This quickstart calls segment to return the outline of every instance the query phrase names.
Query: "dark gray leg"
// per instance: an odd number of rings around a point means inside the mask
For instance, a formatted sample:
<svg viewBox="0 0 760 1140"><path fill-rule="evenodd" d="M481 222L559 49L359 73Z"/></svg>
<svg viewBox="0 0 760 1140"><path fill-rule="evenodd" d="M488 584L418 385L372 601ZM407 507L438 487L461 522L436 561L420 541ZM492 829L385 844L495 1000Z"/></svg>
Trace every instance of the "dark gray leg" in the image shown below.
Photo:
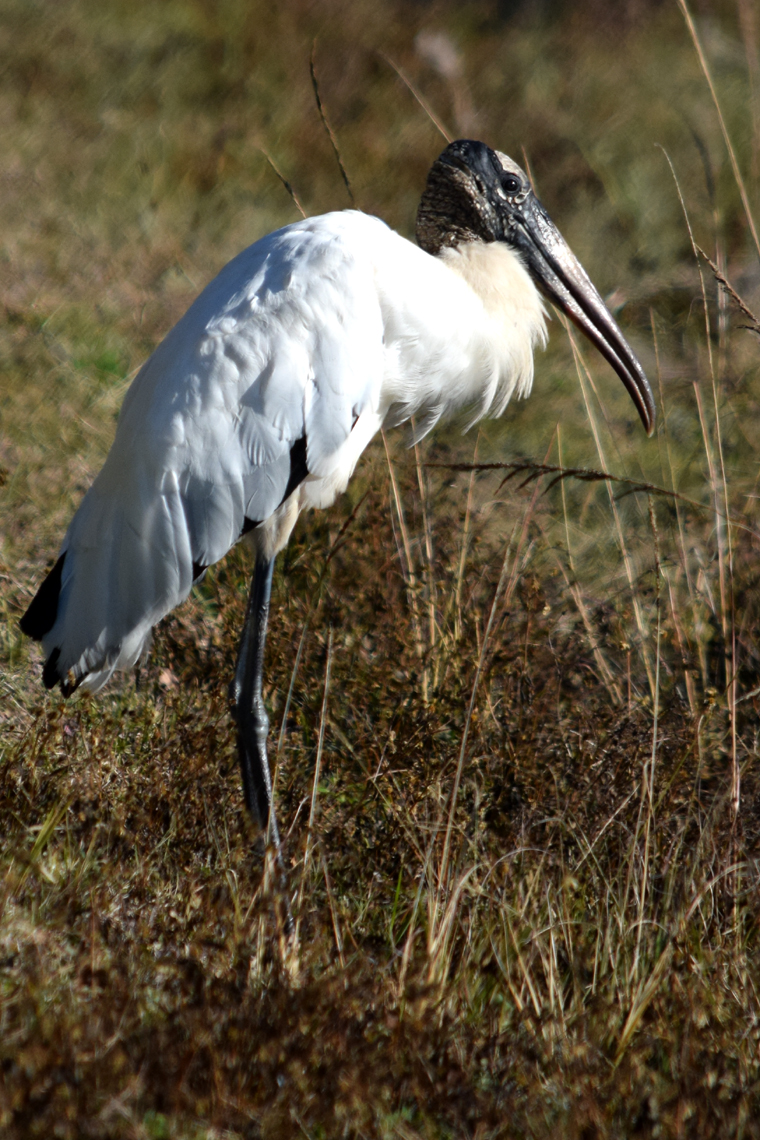
<svg viewBox="0 0 760 1140"><path fill-rule="evenodd" d="M269 723L262 695L262 677L274 560L266 562L257 560L253 576L235 675L230 687L230 698L238 728L238 746L245 801L253 819L265 835L268 825L284 887L284 870L280 840L272 798L272 786L266 747ZM286 895L287 926L293 925Z"/></svg>

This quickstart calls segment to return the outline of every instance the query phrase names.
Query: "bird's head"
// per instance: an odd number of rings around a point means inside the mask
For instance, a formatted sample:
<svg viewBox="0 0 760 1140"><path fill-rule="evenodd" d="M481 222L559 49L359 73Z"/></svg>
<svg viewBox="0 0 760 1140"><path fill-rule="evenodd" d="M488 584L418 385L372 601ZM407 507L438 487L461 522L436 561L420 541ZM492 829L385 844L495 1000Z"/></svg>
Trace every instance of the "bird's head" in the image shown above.
<svg viewBox="0 0 760 1140"><path fill-rule="evenodd" d="M539 289L581 329L617 372L633 400L648 434L653 432L655 416L654 398L642 367L586 273L533 192L525 172L509 157L477 141L459 140L451 143L436 160L430 171L417 216L417 240L422 249L433 255L469 242L504 242L519 254Z"/></svg>

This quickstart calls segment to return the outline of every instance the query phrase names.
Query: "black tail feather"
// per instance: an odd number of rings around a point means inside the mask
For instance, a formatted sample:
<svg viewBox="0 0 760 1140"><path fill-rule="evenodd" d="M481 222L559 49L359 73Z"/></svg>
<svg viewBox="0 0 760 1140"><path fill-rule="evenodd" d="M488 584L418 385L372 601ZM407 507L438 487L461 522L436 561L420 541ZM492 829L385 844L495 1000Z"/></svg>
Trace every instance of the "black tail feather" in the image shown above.
<svg viewBox="0 0 760 1140"><path fill-rule="evenodd" d="M57 663L60 656L60 648L54 648L47 660L43 669L42 679L44 684L47 689L52 689L60 679L57 667Z"/></svg>
<svg viewBox="0 0 760 1140"><path fill-rule="evenodd" d="M32 638L39 641L51 630L56 620L61 584L63 564L66 556L65 551L43 581L30 605L20 621L20 627L23 633Z"/></svg>

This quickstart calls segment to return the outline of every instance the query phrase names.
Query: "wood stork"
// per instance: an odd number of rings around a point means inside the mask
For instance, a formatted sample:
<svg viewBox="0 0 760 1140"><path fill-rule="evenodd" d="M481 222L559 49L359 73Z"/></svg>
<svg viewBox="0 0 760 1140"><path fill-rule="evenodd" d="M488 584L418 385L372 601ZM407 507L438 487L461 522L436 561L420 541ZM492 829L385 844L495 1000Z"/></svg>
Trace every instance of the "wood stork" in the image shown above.
<svg viewBox="0 0 760 1140"><path fill-rule="evenodd" d="M42 642L46 657L42 681L68 695L80 685L98 691L115 672L135 665L156 623L188 595L194 582L243 537L253 547L255 566L234 679L230 688L246 804L254 820L279 846L266 748L268 720L262 696L263 662L274 561L305 507L328 507L344 489L362 452L377 432L415 417L418 437L444 416L464 408L471 421L501 413L513 395L527 396L533 381L533 348L546 340L545 313L539 291L569 316L606 358L631 394L648 434L656 416L652 394L642 368L588 277L537 199L523 170L509 158L480 142L460 140L448 146L431 168L417 217L417 246L374 217L352 210L301 220L263 238L232 260L205 289L143 367L125 397L111 451L68 528L58 558L20 622L23 632Z"/></svg>

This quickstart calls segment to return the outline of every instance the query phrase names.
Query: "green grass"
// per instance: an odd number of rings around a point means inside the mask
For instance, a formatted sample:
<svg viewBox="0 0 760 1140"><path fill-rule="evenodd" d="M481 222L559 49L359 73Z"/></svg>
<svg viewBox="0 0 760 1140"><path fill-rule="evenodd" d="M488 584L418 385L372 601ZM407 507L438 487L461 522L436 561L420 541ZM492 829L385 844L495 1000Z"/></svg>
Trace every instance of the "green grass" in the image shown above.
<svg viewBox="0 0 760 1140"><path fill-rule="evenodd" d="M113 3L6 4L0 17L2 158L0 312L0 724L0 1133L5 1137L473 1137L754 1136L760 1134L760 951L757 928L760 847L757 462L760 409L757 338L705 273L710 339L706 337L699 271L664 148L672 161L696 239L758 312L758 261L707 85L678 6L548 6L540 20L489 5ZM387 55L455 134L473 134L528 162L543 199L642 355L659 401L658 433L647 442L619 382L584 344L581 376L557 320L530 399L464 437L455 424L408 451L402 432L370 447L346 495L330 511L303 517L276 571L267 670L278 808L299 929L298 955L282 953L271 883L244 811L226 695L251 567L236 549L159 628L148 663L95 698L44 694L38 653L16 626L83 493L105 457L129 379L204 283L240 248L299 213L262 152L270 154L310 213L345 206L347 195L315 106L308 65L314 40L319 88L358 202L409 235L427 168L444 143ZM703 3L697 21L740 170L755 195L760 139L753 131L750 78L758 60L745 7ZM571 478L557 484L439 466L525 458L647 481L682 498ZM416 33L445 30L461 53L462 78L447 81L414 50Z"/></svg>

